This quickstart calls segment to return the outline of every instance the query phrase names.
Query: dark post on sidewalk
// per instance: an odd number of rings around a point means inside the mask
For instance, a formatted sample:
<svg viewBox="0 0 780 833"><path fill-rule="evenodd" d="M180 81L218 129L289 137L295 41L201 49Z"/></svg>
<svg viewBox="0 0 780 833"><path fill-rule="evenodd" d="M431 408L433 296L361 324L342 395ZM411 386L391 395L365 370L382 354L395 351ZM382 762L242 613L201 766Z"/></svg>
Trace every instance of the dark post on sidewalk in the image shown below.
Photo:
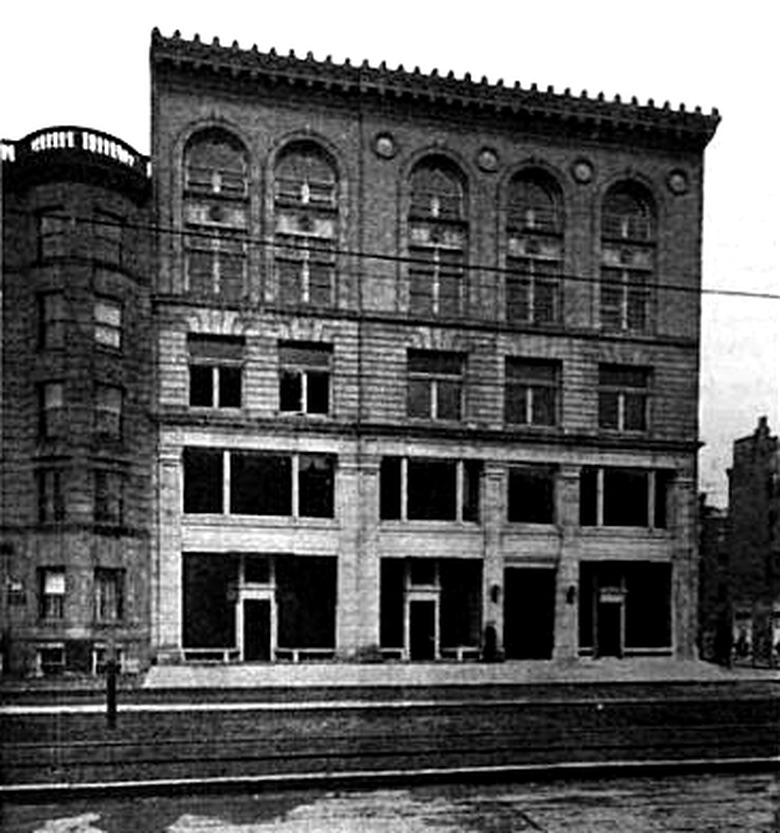
<svg viewBox="0 0 780 833"><path fill-rule="evenodd" d="M107 648L106 665L106 710L107 728L112 729L116 728L117 712L117 681L118 665L115 645L112 641Z"/></svg>

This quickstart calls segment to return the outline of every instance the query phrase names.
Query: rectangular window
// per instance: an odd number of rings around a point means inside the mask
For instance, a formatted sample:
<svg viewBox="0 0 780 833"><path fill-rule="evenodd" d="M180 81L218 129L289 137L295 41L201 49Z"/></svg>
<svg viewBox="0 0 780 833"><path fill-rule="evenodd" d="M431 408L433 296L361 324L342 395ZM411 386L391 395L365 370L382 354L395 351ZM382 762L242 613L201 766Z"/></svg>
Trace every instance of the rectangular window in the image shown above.
<svg viewBox="0 0 780 833"><path fill-rule="evenodd" d="M385 520L434 520L479 522L482 466L481 461L460 461L420 458L384 457L380 465L380 519Z"/></svg>
<svg viewBox="0 0 780 833"><path fill-rule="evenodd" d="M38 235L39 259L45 259L64 256L67 252L67 239L72 223L62 207L57 207L44 210L37 215L38 225Z"/></svg>
<svg viewBox="0 0 780 833"><path fill-rule="evenodd" d="M122 306L120 302L111 299L101 298L94 301L94 339L98 345L118 350L122 348Z"/></svg>
<svg viewBox="0 0 780 833"><path fill-rule="evenodd" d="M533 241L512 239L510 243L510 256L507 260L508 270L506 281L506 313L507 321L512 324L548 324L557 322L561 319L560 306L560 247L552 240L536 256L525 256Z"/></svg>
<svg viewBox="0 0 780 833"><path fill-rule="evenodd" d="M93 215L92 222L92 234L93 258L112 265L118 265L122 264L123 220L121 216L101 210L96 210Z"/></svg>
<svg viewBox="0 0 780 833"><path fill-rule="evenodd" d="M462 409L464 358L462 354L449 352L409 350L407 355L408 387L407 412L410 417L433 420L456 421L461 419Z"/></svg>
<svg viewBox="0 0 780 833"><path fill-rule="evenodd" d="M410 250L411 262L409 268L409 309L412 314L448 317L459 316L461 312L461 295L464 271L464 256L462 250L455 248L451 250L437 247L430 248L414 248Z"/></svg>
<svg viewBox="0 0 780 833"><path fill-rule="evenodd" d="M279 342L280 377L279 382L279 406L281 411L287 413L312 414L325 414L329 412L332 346L309 343Z"/></svg>
<svg viewBox="0 0 780 833"><path fill-rule="evenodd" d="M65 609L66 578L65 569L61 567L48 567L39 569L39 615L41 619L50 620L63 620Z"/></svg>
<svg viewBox="0 0 780 833"><path fill-rule="evenodd" d="M58 349L64 347L65 341L65 307L64 296L62 292L49 292L38 295L38 322L39 326L38 337L38 344L40 349Z"/></svg>
<svg viewBox="0 0 780 833"><path fill-rule="evenodd" d="M39 407L39 437L46 439L62 437L66 430L66 416L64 396L64 384L60 382L48 382L40 384L38 389Z"/></svg>
<svg viewBox="0 0 780 833"><path fill-rule="evenodd" d="M661 529L667 528L672 490L673 472L668 471L615 467L582 467L580 478L580 524L585 526L634 527Z"/></svg>
<svg viewBox="0 0 780 833"><path fill-rule="evenodd" d="M333 293L336 259L334 242L325 237L278 235L275 258L280 301L284 304L294 305L303 304L324 307L333 305ZM331 235L330 221L326 221L321 233Z"/></svg>
<svg viewBox="0 0 780 833"><path fill-rule="evenodd" d="M334 514L334 482L335 462L333 457L328 455L301 454L298 460L298 514L302 517L333 518Z"/></svg>
<svg viewBox="0 0 780 833"><path fill-rule="evenodd" d="M521 466L510 468L508 480L508 518L510 522L545 524L555 523L555 469L549 466Z"/></svg>
<svg viewBox="0 0 780 833"><path fill-rule="evenodd" d="M40 523L47 523L61 521L65 516L65 504L63 486L63 473L57 469L38 470L36 475L38 496L38 518Z"/></svg>
<svg viewBox="0 0 780 833"><path fill-rule="evenodd" d="M647 415L650 372L647 368L632 366L601 364L599 368L598 417L599 427L620 431L647 431Z"/></svg>
<svg viewBox="0 0 780 833"><path fill-rule="evenodd" d="M282 455L258 452L232 452L230 456L230 514L273 516L288 516L292 514L292 458L288 455Z"/></svg>
<svg viewBox="0 0 780 833"><path fill-rule="evenodd" d="M195 335L191 333L188 337L189 363L189 405L195 407L240 408L242 404L242 364L245 343L243 337Z"/></svg>
<svg viewBox="0 0 780 833"><path fill-rule="evenodd" d="M118 525L123 522L124 492L124 476L118 472L97 469L94 473L94 519L96 523Z"/></svg>
<svg viewBox="0 0 780 833"><path fill-rule="evenodd" d="M223 451L203 448L185 448L183 452L183 500L184 512L188 514L221 514L223 510Z"/></svg>
<svg viewBox="0 0 780 833"><path fill-rule="evenodd" d="M124 619L124 600L125 570L119 569L97 568L94 573L94 590L95 620L99 622L118 622Z"/></svg>
<svg viewBox="0 0 780 833"><path fill-rule="evenodd" d="M123 393L122 387L98 383L95 388L95 432L99 436L117 439L121 437L122 431Z"/></svg>
<svg viewBox="0 0 780 833"><path fill-rule="evenodd" d="M186 236L185 266L189 291L195 294L210 296L216 295L227 301L237 301L242 297L244 288L247 256L246 245L241 236L217 230L211 230Z"/></svg>
<svg viewBox="0 0 780 833"><path fill-rule="evenodd" d="M553 426L558 423L560 379L560 362L510 357L505 360L505 420L507 424Z"/></svg>

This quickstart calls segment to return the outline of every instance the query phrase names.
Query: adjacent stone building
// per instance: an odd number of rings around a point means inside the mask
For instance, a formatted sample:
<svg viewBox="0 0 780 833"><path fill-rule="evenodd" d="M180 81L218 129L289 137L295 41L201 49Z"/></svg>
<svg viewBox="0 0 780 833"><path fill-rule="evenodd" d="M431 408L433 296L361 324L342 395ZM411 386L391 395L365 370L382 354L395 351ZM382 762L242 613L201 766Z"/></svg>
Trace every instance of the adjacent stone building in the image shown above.
<svg viewBox="0 0 780 833"><path fill-rule="evenodd" d="M43 233L33 218L49 204L17 175L26 164L46 178L43 156L16 142L4 189L30 242L6 268L5 316L15 320L19 302L37 311L4 349L4 443L13 443L15 466L4 468L3 564L25 600L3 609L9 640L36 646L74 627L108 539L126 582L122 622L113 633L127 655L135 654L136 614L143 661L304 661L346 658L461 661L478 657L516 659L643 654L693 656L696 633L696 457L703 154L719 116L472 80L285 56L162 36L152 36L152 179L134 161L112 160L135 183L110 228L131 224L137 261L116 286L95 263L87 235L80 235L92 288L67 326L86 343L104 323L135 328L110 355L122 381L129 456L111 458L135 485L124 505L135 520L110 537L83 521L91 562L59 549L55 564L39 542L64 533L91 505L74 490L66 515L43 527L34 483L49 454L28 424L39 411L34 386L60 380L35 338L47 314L35 299L69 260L41 272L32 250ZM53 629L41 630L41 588L30 571L32 549L40 569L65 568L65 618ZM73 355L72 372L83 384L101 384L103 345ZM82 217L99 205L76 182L53 201ZM108 296L122 299L122 315L96 312L89 331L88 305ZM75 434L66 450L84 477ZM84 464L102 455L90 434ZM76 398L85 419L99 400ZM95 623L77 632L99 643ZM11 285L26 299L9 304ZM24 401L27 417L10 418Z"/></svg>

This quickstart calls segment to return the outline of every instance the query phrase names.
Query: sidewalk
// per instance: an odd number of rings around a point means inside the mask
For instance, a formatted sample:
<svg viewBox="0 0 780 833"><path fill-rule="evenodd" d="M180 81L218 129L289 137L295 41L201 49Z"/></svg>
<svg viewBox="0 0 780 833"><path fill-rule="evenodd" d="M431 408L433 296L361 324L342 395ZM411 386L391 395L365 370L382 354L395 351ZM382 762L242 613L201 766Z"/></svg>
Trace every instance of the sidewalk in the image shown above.
<svg viewBox="0 0 780 833"><path fill-rule="evenodd" d="M387 687L542 684L713 682L780 681L780 670L744 667L730 669L700 661L663 658L605 659L598 660L582 659L571 662L537 660L496 663L380 663L374 664L338 663L202 665L164 665L150 668L142 685L142 689L233 688L348 687L370 686Z"/></svg>

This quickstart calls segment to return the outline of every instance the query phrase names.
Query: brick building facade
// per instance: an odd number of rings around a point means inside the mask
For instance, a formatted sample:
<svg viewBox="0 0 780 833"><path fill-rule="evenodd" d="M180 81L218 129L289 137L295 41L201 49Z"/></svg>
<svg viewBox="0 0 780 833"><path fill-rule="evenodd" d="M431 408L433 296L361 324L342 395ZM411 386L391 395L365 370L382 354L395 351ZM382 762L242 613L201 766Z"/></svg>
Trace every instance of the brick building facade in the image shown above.
<svg viewBox="0 0 780 833"><path fill-rule="evenodd" d="M155 34L152 40L152 202L154 273L146 320L153 371L145 379L155 446L137 445L134 466L152 465L148 558L137 574L148 596L149 658L165 661L280 661L354 657L461 660L482 655L528 658L653 654L692 656L696 632L696 455L703 152L717 125L717 116L451 78L246 51Z"/></svg>

